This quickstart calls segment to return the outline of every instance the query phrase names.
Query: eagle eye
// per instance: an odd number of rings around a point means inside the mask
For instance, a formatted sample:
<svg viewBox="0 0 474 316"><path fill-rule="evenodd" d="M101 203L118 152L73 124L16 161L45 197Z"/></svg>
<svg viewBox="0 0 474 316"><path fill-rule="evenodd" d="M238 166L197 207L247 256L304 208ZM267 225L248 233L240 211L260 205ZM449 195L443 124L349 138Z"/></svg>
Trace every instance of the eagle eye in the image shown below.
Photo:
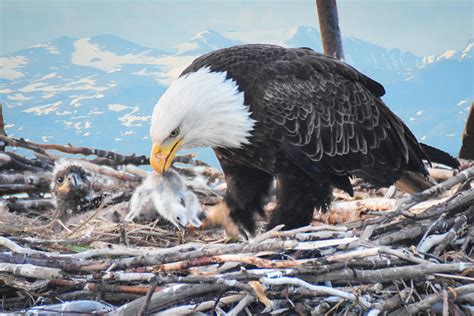
<svg viewBox="0 0 474 316"><path fill-rule="evenodd" d="M59 183L63 183L64 179L64 177L60 176L62 177L58 177L57 182Z"/></svg>
<svg viewBox="0 0 474 316"><path fill-rule="evenodd" d="M173 138L179 135L179 127L177 128L172 131L171 132L169 136Z"/></svg>

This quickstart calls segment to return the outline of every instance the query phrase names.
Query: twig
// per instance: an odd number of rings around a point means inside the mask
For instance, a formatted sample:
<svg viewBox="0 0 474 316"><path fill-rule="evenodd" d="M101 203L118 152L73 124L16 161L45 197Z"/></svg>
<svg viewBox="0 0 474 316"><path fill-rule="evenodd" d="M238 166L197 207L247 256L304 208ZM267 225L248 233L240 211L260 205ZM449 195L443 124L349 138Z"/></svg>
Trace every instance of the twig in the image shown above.
<svg viewBox="0 0 474 316"><path fill-rule="evenodd" d="M212 299L211 301L207 301L197 304L187 305L183 305L164 310L153 315L157 316L165 316L184 315L202 312L209 310L216 304ZM244 294L237 294L235 295L231 295L220 298L218 305L219 306L225 305L229 305L236 302L240 302L241 300L245 299L246 295Z"/></svg>
<svg viewBox="0 0 474 316"><path fill-rule="evenodd" d="M323 286L319 286L313 285L297 278L282 277L280 278L270 278L264 277L260 279L260 283L271 285L293 285L307 288L311 290L329 295L333 295L347 299L359 304L366 309L371 307L371 304L362 297L358 297L353 294L341 291L336 289Z"/></svg>
<svg viewBox="0 0 474 316"><path fill-rule="evenodd" d="M34 150L40 153L44 154L49 157L49 154L47 154L46 150L54 150L70 154L80 154L86 156L94 155L98 157L105 158L109 159L113 161L117 164L127 164L142 165L147 164L149 160L146 156L138 156L133 155L129 156L122 155L111 151L91 148L83 147L76 147L69 144L68 146L64 146L56 144L40 144L20 139L13 138L0 135L0 140L2 140L11 146L21 147Z"/></svg>
<svg viewBox="0 0 474 316"><path fill-rule="evenodd" d="M158 282L156 278L153 278L150 282L150 286L146 295L144 303L140 311L139 311L138 315L141 316L145 315L149 305L152 294L154 293L156 288L158 284Z"/></svg>
<svg viewBox="0 0 474 316"><path fill-rule="evenodd" d="M5 131L5 127L3 113L3 106L4 105L0 104L0 135L4 136L8 136L7 135ZM5 149L5 142L1 141L0 142L0 151L4 151Z"/></svg>
<svg viewBox="0 0 474 316"><path fill-rule="evenodd" d="M163 289L159 292L155 292L151 297L148 309L150 311L155 311L175 302L177 302L187 298L198 296L202 296L229 288L222 284L207 284L205 285L177 285ZM141 298L122 306L115 311L114 314L119 316L136 315L145 302L145 298Z"/></svg>
<svg viewBox="0 0 474 316"><path fill-rule="evenodd" d="M389 315L395 316L400 315L413 315L425 310L429 310L435 303L442 301L442 297L437 294L433 294L424 298L421 302L413 303L398 309ZM470 293L474 293L474 284L470 284L455 288L448 292L448 299L455 299L454 295L458 297L462 295Z"/></svg>
<svg viewBox="0 0 474 316"><path fill-rule="evenodd" d="M376 280L379 282L386 282L401 279L410 279L422 277L424 278L429 275L436 273L463 272L465 270L470 269L474 269L474 263L460 262L462 263L438 264L423 264L398 267L394 267L374 270L344 269L323 274L304 277L313 282L338 281L342 281L351 282L355 281L364 282L372 282L372 280Z"/></svg>
<svg viewBox="0 0 474 316"><path fill-rule="evenodd" d="M424 191L413 195L400 201L398 206L392 211L387 213L385 217L376 218L371 220L362 221L354 223L347 225L351 228L357 228L368 225L379 224L383 222L391 219L402 214L402 212L405 212L415 205L430 198L440 194L446 191L450 188L471 178L474 177L474 166L459 173L455 176L447 180Z"/></svg>
<svg viewBox="0 0 474 316"><path fill-rule="evenodd" d="M449 310L448 299L448 295L446 289L443 289L442 293L443 299L443 309L442 316L449 316Z"/></svg>
<svg viewBox="0 0 474 316"><path fill-rule="evenodd" d="M434 257L435 256L439 256L446 248L446 247L456 239L459 233L459 232L466 223L467 221L467 217L465 216L460 216L455 219L454 224L451 228L446 234L445 236L436 247L433 252Z"/></svg>
<svg viewBox="0 0 474 316"><path fill-rule="evenodd" d="M440 217L429 226L422 238L419 242L416 248L419 251L428 252L426 251L420 250L424 242L428 236L431 232L434 226L438 225L441 221L443 221L446 216L446 213L443 213Z"/></svg>
<svg viewBox="0 0 474 316"><path fill-rule="evenodd" d="M28 277L40 279L44 279L48 280L61 277L62 273L61 269L35 266L30 264L21 264L1 263L0 261L0 272L6 272L11 273L18 276Z"/></svg>
<svg viewBox="0 0 474 316"><path fill-rule="evenodd" d="M255 301L255 297L247 294L234 308L227 313L227 316L235 316L239 315L240 312L247 307L247 306Z"/></svg>

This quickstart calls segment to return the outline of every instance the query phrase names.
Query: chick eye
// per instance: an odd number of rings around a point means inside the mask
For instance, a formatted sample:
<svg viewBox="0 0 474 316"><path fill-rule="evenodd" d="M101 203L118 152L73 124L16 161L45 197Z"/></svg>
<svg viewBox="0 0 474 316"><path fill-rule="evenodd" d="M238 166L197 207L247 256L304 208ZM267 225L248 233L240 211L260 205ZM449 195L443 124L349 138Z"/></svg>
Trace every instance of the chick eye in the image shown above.
<svg viewBox="0 0 474 316"><path fill-rule="evenodd" d="M179 222L181 219L178 215L176 218Z"/></svg>
<svg viewBox="0 0 474 316"><path fill-rule="evenodd" d="M179 128L174 129L172 132L171 132L169 136L174 138L174 137L178 136L179 132Z"/></svg>
<svg viewBox="0 0 474 316"><path fill-rule="evenodd" d="M63 183L64 179L64 177L58 177L57 182L59 183Z"/></svg>

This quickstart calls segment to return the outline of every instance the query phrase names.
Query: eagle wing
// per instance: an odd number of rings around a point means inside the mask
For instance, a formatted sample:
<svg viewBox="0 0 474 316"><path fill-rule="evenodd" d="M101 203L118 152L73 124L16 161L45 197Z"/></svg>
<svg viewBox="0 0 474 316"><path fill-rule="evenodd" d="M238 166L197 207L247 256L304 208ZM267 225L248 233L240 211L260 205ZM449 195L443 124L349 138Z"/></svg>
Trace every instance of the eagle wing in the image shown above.
<svg viewBox="0 0 474 316"><path fill-rule="evenodd" d="M380 98L385 93L382 86L344 63L311 51L303 56L289 60L276 61L261 68L256 84L261 94L258 101L262 112L262 117L272 140L278 142L291 161L312 177L319 177L324 173L345 178L341 185L342 189L348 189L347 176L352 175L362 177L377 185L386 186L399 179L403 170L426 172L421 159L428 159L414 136L400 119L388 109Z"/></svg>

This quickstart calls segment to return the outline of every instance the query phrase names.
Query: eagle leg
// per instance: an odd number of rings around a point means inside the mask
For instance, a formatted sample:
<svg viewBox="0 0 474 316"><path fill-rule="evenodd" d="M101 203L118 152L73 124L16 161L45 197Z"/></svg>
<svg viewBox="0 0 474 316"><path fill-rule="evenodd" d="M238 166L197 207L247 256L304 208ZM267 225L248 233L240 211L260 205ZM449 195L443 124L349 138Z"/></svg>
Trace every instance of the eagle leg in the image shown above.
<svg viewBox="0 0 474 316"><path fill-rule="evenodd" d="M270 218L267 228L268 230L278 225L285 224L284 230L287 230L302 227L311 224L315 207L325 212L329 206L331 199L331 186L329 181L325 180L315 180L294 168L291 173L281 173L277 175L277 185L276 190L277 206Z"/></svg>
<svg viewBox="0 0 474 316"><path fill-rule="evenodd" d="M229 164L223 161L220 161L224 171L227 185L227 192L224 201L230 211L230 216L235 223L239 226L240 230L246 229L252 236L255 232L256 227L255 222L255 213L264 215L263 207L265 199L268 195L273 181L273 176L258 169L248 167L243 165Z"/></svg>

